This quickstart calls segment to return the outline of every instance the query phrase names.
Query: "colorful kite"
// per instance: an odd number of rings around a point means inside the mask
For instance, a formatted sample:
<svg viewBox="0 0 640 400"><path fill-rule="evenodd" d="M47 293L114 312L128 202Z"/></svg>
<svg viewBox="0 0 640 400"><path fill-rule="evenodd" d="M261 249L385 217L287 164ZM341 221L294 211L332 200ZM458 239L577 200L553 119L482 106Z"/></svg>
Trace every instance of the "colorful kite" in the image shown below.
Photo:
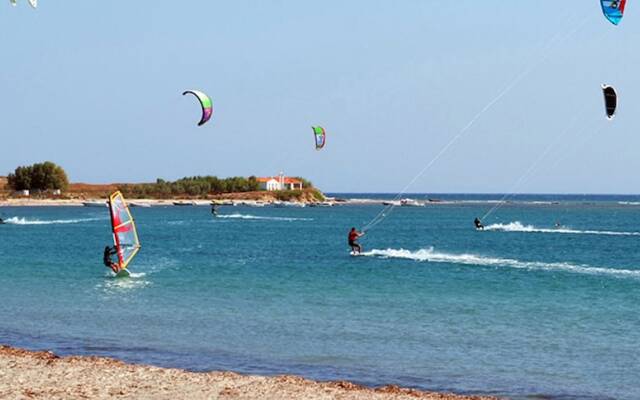
<svg viewBox="0 0 640 400"><path fill-rule="evenodd" d="M600 0L603 12L605 17L614 25L618 25L623 17L625 6L627 0Z"/></svg>
<svg viewBox="0 0 640 400"><path fill-rule="evenodd" d="M326 140L326 134L324 128L323 128L319 126L317 127L312 127L314 133L316 150L320 150L321 149L325 146Z"/></svg>
<svg viewBox="0 0 640 400"><path fill-rule="evenodd" d="M184 92L183 91L183 95L190 94L194 95L199 101L201 105L202 109L202 116L198 126L205 124L211 118L213 114L213 107L211 99L204 93L200 91L196 90L188 90Z"/></svg>

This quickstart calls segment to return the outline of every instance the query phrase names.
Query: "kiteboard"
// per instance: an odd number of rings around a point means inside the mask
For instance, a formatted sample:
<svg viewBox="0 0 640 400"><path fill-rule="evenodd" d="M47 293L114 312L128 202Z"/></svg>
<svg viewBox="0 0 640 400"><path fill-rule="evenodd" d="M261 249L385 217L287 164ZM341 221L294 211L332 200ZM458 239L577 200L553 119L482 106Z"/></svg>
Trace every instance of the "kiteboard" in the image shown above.
<svg viewBox="0 0 640 400"><path fill-rule="evenodd" d="M350 256L354 257L363 256L364 254L360 252L352 251L350 252Z"/></svg>

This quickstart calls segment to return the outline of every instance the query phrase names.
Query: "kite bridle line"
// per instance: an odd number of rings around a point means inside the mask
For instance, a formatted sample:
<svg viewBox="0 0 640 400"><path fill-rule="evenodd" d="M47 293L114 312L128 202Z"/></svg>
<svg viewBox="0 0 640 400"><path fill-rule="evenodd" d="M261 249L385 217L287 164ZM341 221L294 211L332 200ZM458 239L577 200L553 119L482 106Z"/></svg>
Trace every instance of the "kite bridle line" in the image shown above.
<svg viewBox="0 0 640 400"><path fill-rule="evenodd" d="M552 142L548 144L544 151L531 163L527 169L516 181L512 186L509 191L502 196L491 209L482 216L481 219L483 221L495 212L504 206L508 200L518 194L518 188L532 177L537 170L543 160L556 145L563 138L571 131L576 124L586 112L589 109L585 107L582 113L576 114L570 123ZM558 159L562 159L566 158L567 154L563 153ZM600 132L603 128L601 127L596 130L596 132ZM581 132L581 130L576 130L576 132Z"/></svg>
<svg viewBox="0 0 640 400"><path fill-rule="evenodd" d="M555 44L564 42L570 38L581 29L592 17L588 15L580 23L561 38L561 32L556 33L541 50L542 55L537 62L527 67L520 73L500 92L479 111L436 155L432 160L427 163L413 179L391 200L390 205L386 206L370 221L363 227L363 232L369 231L375 227L391 214L400 198L407 193L408 189L420 178L446 153L449 148L465 135L481 116L495 105L500 100L522 81L526 77L548 59Z"/></svg>

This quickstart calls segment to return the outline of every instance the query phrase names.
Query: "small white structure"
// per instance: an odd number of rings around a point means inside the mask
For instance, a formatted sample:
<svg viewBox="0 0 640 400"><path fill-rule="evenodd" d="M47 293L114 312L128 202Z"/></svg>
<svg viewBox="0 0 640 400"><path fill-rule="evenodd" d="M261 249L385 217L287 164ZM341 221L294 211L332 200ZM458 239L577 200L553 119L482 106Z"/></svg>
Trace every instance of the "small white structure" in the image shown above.
<svg viewBox="0 0 640 400"><path fill-rule="evenodd" d="M52 194L55 196L59 196L61 195L61 191L60 189L56 189L52 191Z"/></svg>
<svg viewBox="0 0 640 400"><path fill-rule="evenodd" d="M274 178L258 178L258 179L260 190L273 191L281 190L280 188L280 184L278 180Z"/></svg>
<svg viewBox="0 0 640 400"><path fill-rule="evenodd" d="M30 191L28 190L20 190L15 193L19 196L26 196L26 197L30 196Z"/></svg>
<svg viewBox="0 0 640 400"><path fill-rule="evenodd" d="M257 178L259 185L260 190L272 191L285 190L302 190L303 184L301 180L295 178L287 177L286 178L282 172L276 177L263 177Z"/></svg>

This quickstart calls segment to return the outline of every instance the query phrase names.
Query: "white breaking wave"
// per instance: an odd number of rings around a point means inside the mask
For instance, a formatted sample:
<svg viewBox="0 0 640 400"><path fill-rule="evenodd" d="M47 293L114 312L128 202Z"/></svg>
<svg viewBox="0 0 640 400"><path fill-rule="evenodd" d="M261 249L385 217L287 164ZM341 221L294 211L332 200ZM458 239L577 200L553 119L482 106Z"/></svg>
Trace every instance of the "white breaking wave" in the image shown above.
<svg viewBox="0 0 640 400"><path fill-rule="evenodd" d="M471 254L452 254L437 252L432 248L415 251L411 251L402 249L389 249L383 250L375 249L364 253L361 255L376 257L405 259L424 262L447 263L481 266L506 267L521 269L556 271L560 271L584 274L597 275L605 275L621 277L629 277L640 278L640 270L635 270L617 269L574 264L565 262L555 263L551 263L531 261L522 261L514 259L485 257Z"/></svg>
<svg viewBox="0 0 640 400"><path fill-rule="evenodd" d="M3 221L8 224L21 225L39 225L62 224L73 224L87 222L95 221L104 220L104 218L92 218L76 219L54 220L46 220L30 219L15 217L11 217Z"/></svg>
<svg viewBox="0 0 640 400"><path fill-rule="evenodd" d="M131 272L129 277L118 278L109 271L105 273L105 280L102 282L96 285L96 289L102 291L105 295L112 296L120 295L124 291L144 288L150 286L151 282L145 279L146 273L137 273Z"/></svg>
<svg viewBox="0 0 640 400"><path fill-rule="evenodd" d="M235 213L237 214L231 214L217 215L217 217L215 218L232 219L260 220L284 221L314 221L310 218L304 218L282 217L259 216L242 214Z"/></svg>
<svg viewBox="0 0 640 400"><path fill-rule="evenodd" d="M621 205L631 205L635 206L640 205L640 202L630 201L619 201L618 204Z"/></svg>
<svg viewBox="0 0 640 400"><path fill-rule="evenodd" d="M517 221L506 224L495 224L489 225L484 228L485 231L521 232L545 233L568 234L583 234L598 235L621 236L640 236L640 232L609 231L589 230L583 230L571 229L566 227L550 228L541 228L530 225L524 225L518 221Z"/></svg>

